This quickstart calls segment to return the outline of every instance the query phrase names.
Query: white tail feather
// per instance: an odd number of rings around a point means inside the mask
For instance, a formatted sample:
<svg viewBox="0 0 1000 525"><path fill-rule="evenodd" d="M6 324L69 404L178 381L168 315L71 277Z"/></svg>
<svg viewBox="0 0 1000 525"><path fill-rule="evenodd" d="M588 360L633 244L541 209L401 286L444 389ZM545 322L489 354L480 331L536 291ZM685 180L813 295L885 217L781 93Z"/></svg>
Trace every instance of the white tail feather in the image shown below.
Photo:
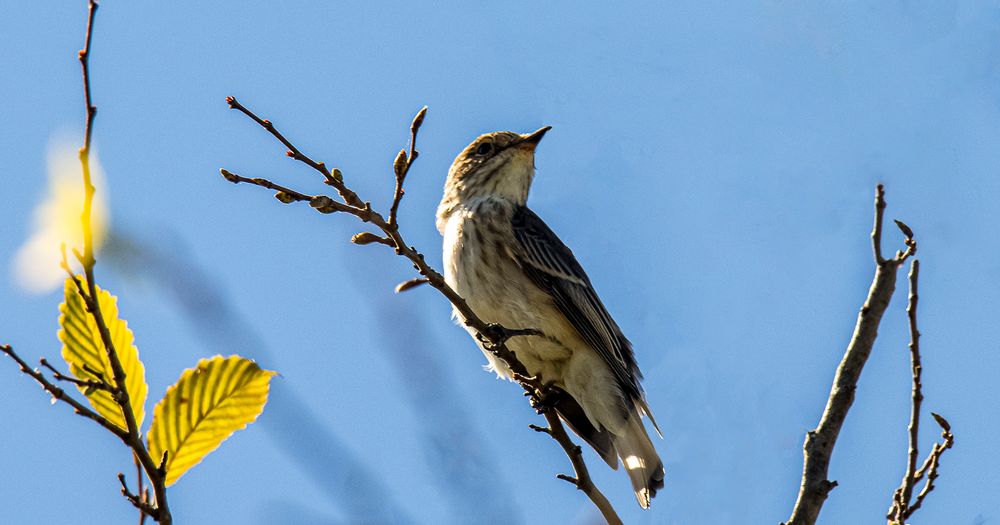
<svg viewBox="0 0 1000 525"><path fill-rule="evenodd" d="M644 509L649 507L650 501L656 494L657 490L663 487L664 473L662 463L643 425L639 413L635 410L629 417L623 434L614 436L614 444L629 476L632 485L639 504Z"/></svg>

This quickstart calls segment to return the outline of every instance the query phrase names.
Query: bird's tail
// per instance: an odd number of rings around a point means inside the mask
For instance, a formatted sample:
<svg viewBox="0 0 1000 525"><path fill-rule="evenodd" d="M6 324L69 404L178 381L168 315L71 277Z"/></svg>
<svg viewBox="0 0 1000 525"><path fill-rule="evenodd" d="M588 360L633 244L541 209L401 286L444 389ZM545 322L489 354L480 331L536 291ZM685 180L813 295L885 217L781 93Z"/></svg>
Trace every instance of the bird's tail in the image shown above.
<svg viewBox="0 0 1000 525"><path fill-rule="evenodd" d="M629 417L623 434L613 436L613 442L628 474L639 504L644 509L649 507L650 501L664 485L664 471L662 462L655 449L642 423L641 417L638 412L634 410Z"/></svg>

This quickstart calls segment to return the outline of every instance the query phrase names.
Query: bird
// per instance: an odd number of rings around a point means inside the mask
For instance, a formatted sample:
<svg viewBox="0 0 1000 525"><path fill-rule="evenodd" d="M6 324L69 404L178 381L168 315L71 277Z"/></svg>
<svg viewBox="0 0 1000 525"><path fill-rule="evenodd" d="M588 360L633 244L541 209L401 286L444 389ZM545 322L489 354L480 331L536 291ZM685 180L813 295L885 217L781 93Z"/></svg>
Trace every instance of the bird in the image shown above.
<svg viewBox="0 0 1000 525"><path fill-rule="evenodd" d="M506 343L530 374L548 385L547 404L616 471L621 458L639 505L645 509L664 484L664 466L642 422L647 416L662 439L662 435L649 408L640 382L642 378L630 343L599 298L587 274L566 245L526 203L535 172L535 151L550 125L528 134L500 131L481 135L460 152L450 167L436 217L436 225L443 238L444 281L460 295L480 319L511 329L535 329L540 335L510 338ZM516 379L510 368L481 342L476 330L465 325L487 358L487 369L508 380ZM465 326L463 314L455 308L453 317Z"/></svg>

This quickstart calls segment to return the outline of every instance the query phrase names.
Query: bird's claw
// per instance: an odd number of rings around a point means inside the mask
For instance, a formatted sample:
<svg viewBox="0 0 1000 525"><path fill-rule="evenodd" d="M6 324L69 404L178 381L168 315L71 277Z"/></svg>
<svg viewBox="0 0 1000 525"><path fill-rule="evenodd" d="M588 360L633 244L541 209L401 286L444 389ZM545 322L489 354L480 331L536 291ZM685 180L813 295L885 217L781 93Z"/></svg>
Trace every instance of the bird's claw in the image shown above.
<svg viewBox="0 0 1000 525"><path fill-rule="evenodd" d="M509 329L497 323L489 323L484 330L477 333L476 337L486 348L503 346L510 338L518 336L540 336L545 335L541 331L533 328L521 329Z"/></svg>
<svg viewBox="0 0 1000 525"><path fill-rule="evenodd" d="M554 409L560 400L558 393L558 389L555 388L553 382L543 382L540 386L536 387L530 398L530 405L535 409L538 414L542 414L552 409Z"/></svg>

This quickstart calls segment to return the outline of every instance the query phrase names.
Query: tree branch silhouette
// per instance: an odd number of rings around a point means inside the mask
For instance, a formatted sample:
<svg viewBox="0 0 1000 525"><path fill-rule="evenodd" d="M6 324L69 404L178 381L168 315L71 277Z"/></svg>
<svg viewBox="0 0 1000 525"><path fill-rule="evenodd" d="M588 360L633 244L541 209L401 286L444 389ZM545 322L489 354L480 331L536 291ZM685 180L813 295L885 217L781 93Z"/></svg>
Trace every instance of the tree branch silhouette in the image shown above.
<svg viewBox="0 0 1000 525"><path fill-rule="evenodd" d="M264 128L287 148L286 155L307 165L320 173L326 184L334 188L340 197L339 201L324 195L310 195L274 183L267 179L244 177L225 169L219 169L222 176L232 183L247 183L277 191L274 197L283 203L305 202L321 213L346 213L373 225L382 232L382 236L369 232L362 232L351 239L358 244L383 244L394 247L395 253L409 260L421 277L400 284L396 290L401 291L426 282L443 294L461 315L466 325L477 332L477 337L483 346L508 365L515 379L525 390L537 411L545 416L548 426L541 430L556 440L567 454L574 468L575 476L559 475L586 494L610 524L620 524L621 520L608 500L593 483L578 447L571 441L558 416L546 402L546 388L539 379L531 376L512 350L504 344L512 337L534 336L540 333L529 327L511 328L484 321L469 306L465 300L446 283L442 275L427 264L422 253L406 243L400 232L397 217L399 205L404 193L405 178L418 153L415 147L418 132L426 114L426 106L420 110L411 123L409 151L401 150L394 159L395 190L388 218L372 209L370 202L364 201L345 184L341 170L327 168L323 162L318 162L305 155L277 130L271 121L259 117L232 97L227 97L228 106L239 111Z"/></svg>

